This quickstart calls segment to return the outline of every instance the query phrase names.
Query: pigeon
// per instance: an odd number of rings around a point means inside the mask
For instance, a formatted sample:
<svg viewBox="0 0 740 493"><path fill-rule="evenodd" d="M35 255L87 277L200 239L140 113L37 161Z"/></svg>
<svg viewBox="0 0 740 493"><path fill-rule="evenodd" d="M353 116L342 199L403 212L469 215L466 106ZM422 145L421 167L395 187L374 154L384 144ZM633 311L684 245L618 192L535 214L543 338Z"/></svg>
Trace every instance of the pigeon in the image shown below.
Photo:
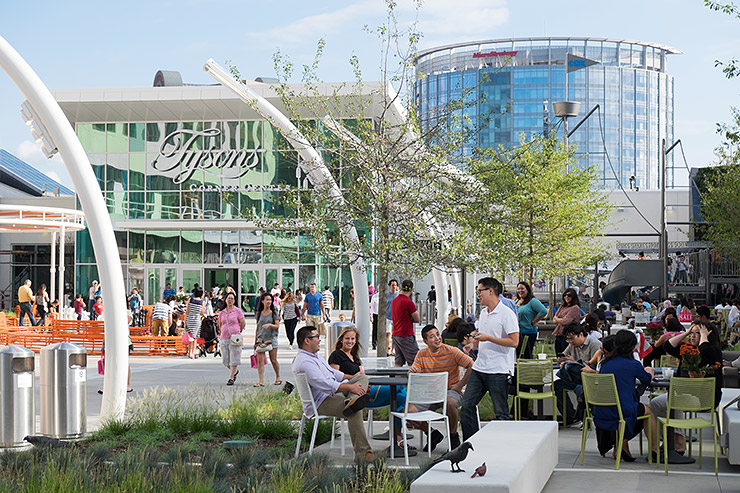
<svg viewBox="0 0 740 493"><path fill-rule="evenodd" d="M43 436L25 436L24 440L32 444L36 447L45 447L56 448L69 447L73 444L55 438L51 438Z"/></svg>
<svg viewBox="0 0 740 493"><path fill-rule="evenodd" d="M475 469L475 471L471 477L471 478L475 478L477 476L483 476L487 473L487 469L485 461L483 464Z"/></svg>
<svg viewBox="0 0 740 493"><path fill-rule="evenodd" d="M459 462L462 462L467 456L469 450L474 450L472 445L468 442L463 442L460 446L444 454L433 461L432 466L447 460L451 461L451 472L466 472L459 468Z"/></svg>

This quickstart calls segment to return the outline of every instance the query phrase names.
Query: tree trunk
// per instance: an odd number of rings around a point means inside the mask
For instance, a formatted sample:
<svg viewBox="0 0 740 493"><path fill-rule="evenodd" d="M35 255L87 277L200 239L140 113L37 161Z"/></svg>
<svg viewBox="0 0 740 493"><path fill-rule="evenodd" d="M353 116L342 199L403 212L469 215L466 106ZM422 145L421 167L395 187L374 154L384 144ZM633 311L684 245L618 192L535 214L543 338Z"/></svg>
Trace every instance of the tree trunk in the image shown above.
<svg viewBox="0 0 740 493"><path fill-rule="evenodd" d="M386 357L388 348L386 342L386 318L388 283L388 272L387 268L380 266L378 269L377 285L378 301L377 347L377 357Z"/></svg>

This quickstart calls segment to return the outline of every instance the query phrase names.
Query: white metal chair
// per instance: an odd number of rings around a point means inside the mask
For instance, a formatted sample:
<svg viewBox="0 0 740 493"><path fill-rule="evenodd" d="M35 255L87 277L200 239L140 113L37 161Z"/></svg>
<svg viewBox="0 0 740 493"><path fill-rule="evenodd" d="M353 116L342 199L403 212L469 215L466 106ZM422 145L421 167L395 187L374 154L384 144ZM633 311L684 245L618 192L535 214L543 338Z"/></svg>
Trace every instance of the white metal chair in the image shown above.
<svg viewBox="0 0 740 493"><path fill-rule="evenodd" d="M296 458L299 454L306 420L313 420L314 424L308 452L311 456L314 447L319 421L322 419L332 418L331 447L334 448L334 432L336 424L336 417L319 415L311 390L306 377L304 373L294 373L297 388L302 404L309 404L313 414L309 417L304 410L302 414L295 454ZM340 422L341 438L341 455L345 456L345 444L344 419L342 418Z"/></svg>
<svg viewBox="0 0 740 493"><path fill-rule="evenodd" d="M408 378L406 405L403 412L391 412L390 414L401 419L402 427L402 436L406 436L408 432L407 421L426 421L429 427L428 440L432 435L431 421L444 420L447 440L447 450L451 450L449 422L446 412L447 404L448 372L439 373L409 373ZM441 414L434 411L427 411L409 412L409 404L437 404L442 403ZM404 440L404 448L405 464L409 465L407 440ZM431 459L431 447L429 446L428 454ZM421 441L423 442L423 433L421 433Z"/></svg>

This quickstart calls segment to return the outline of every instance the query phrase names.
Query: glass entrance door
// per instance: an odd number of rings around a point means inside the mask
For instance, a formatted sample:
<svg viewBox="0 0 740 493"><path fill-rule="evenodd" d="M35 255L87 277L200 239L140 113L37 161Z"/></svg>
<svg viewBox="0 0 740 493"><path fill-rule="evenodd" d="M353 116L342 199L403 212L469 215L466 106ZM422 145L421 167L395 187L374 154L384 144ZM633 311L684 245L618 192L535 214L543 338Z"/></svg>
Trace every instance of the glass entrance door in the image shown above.
<svg viewBox="0 0 740 493"><path fill-rule="evenodd" d="M217 285L221 290L227 286L237 288L238 269L212 268L206 268L204 271L204 281L205 285L203 289L210 290Z"/></svg>
<svg viewBox="0 0 740 493"><path fill-rule="evenodd" d="M147 273L147 280L145 298L145 303L151 305L162 299L164 290L169 282L173 290L177 290L178 273L176 267L150 266Z"/></svg>
<svg viewBox="0 0 740 493"><path fill-rule="evenodd" d="M296 266L290 265L264 265L264 272L265 288L269 293L278 283L278 288L288 291L295 291L297 284L297 277Z"/></svg>
<svg viewBox="0 0 740 493"><path fill-rule="evenodd" d="M240 283L241 307L245 314L254 312L255 299L258 297L258 292L260 285L260 271L257 269L245 269L240 271Z"/></svg>

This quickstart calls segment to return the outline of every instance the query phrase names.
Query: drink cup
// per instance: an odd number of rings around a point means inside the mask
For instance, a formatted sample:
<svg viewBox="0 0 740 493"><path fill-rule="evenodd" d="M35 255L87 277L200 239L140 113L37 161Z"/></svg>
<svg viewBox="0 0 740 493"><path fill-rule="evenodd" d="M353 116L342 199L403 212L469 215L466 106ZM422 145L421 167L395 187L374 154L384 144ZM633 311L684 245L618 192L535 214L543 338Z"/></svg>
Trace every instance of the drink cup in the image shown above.
<svg viewBox="0 0 740 493"><path fill-rule="evenodd" d="M545 353L538 353L538 355L537 355L539 360L543 360L547 359L547 354Z"/></svg>
<svg viewBox="0 0 740 493"><path fill-rule="evenodd" d="M665 368L663 371L664 378L668 380L669 380L673 377L674 373L674 369L672 368Z"/></svg>

